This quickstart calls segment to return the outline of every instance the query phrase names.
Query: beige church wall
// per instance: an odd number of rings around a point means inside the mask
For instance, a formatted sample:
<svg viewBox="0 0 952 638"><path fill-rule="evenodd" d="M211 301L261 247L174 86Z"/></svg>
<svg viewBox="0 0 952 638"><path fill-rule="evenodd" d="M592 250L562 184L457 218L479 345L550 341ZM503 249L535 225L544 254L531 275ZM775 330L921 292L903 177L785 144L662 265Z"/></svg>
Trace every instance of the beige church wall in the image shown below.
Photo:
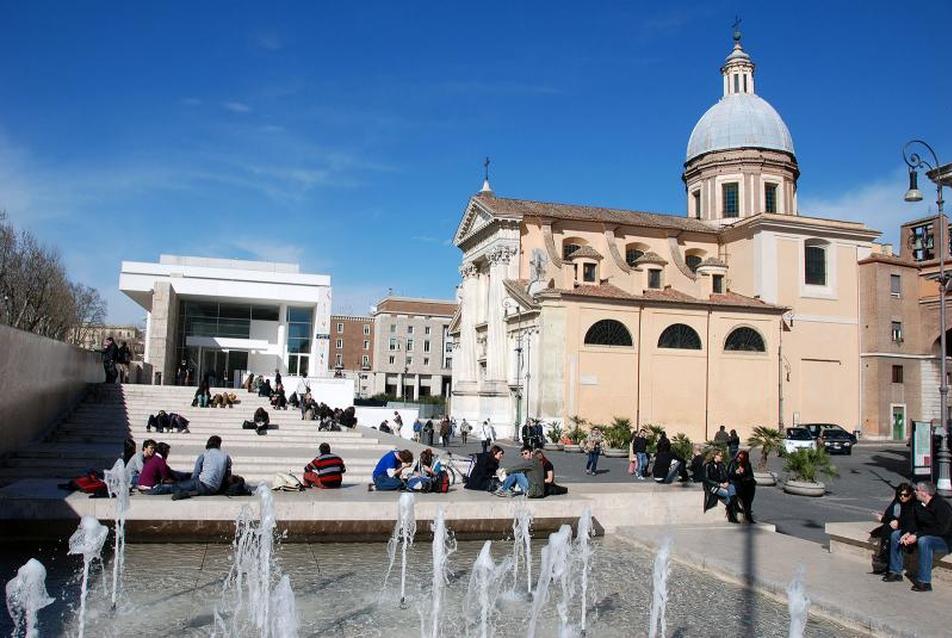
<svg viewBox="0 0 952 638"><path fill-rule="evenodd" d="M703 310L676 310L645 308L642 320L643 331L640 384L641 397L639 421L640 425L650 424L663 426L672 435L682 431L696 441L704 437L706 362L708 344L707 333L707 312ZM693 328L701 338L702 350L661 349L657 347L659 336L665 328L674 323L683 323Z"/></svg>
<svg viewBox="0 0 952 638"><path fill-rule="evenodd" d="M796 238L778 237L777 243L779 304L792 307L795 314L810 316L825 316L851 320L855 321L858 315L857 296L858 282L857 248L851 245L841 245L831 242L836 261L835 265L828 263L828 275L831 284L826 289L803 286L803 264L802 239Z"/></svg>
<svg viewBox="0 0 952 638"><path fill-rule="evenodd" d="M752 239L748 236L739 238L725 245L727 255L728 271L726 277L726 289L749 296L755 296L756 292L754 282L754 252Z"/></svg>
<svg viewBox="0 0 952 638"><path fill-rule="evenodd" d="M541 310L539 318L539 342L536 354L537 367L538 371L533 374L533 383L532 415L545 420L564 419L564 379L569 350L566 343L566 308L561 302L545 301Z"/></svg>
<svg viewBox="0 0 952 638"><path fill-rule="evenodd" d="M573 370L570 363L566 372L566 416L580 415L591 423L607 424L616 416L629 418L635 423L637 409L638 377L638 325L639 309L611 304L570 303L567 308L566 352L577 353L577 362ZM613 319L625 325L632 337L633 347L584 345L584 336L594 323L604 319Z"/></svg>
<svg viewBox="0 0 952 638"><path fill-rule="evenodd" d="M760 425L776 427L778 422L778 365L777 354L780 319L777 315L756 315L736 313L714 314L711 323L711 347L709 405L707 438L712 437L719 425L725 425L728 430L735 428L742 438L746 438L754 427ZM764 340L766 352L737 352L724 350L724 345L729 333L741 326L755 329Z"/></svg>
<svg viewBox="0 0 952 638"><path fill-rule="evenodd" d="M784 383L785 411L785 425L794 423L794 413L798 413L798 422L834 422L851 431L859 424L859 359L857 325L795 320L793 329L783 335L783 352L785 361L790 367L790 381Z"/></svg>

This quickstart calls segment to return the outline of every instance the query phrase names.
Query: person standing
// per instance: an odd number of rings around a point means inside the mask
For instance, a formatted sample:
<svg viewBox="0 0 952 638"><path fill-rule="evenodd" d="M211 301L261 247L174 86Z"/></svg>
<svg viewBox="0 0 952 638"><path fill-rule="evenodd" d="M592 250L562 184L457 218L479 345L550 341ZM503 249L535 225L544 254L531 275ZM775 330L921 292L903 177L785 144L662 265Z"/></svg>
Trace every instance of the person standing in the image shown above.
<svg viewBox="0 0 952 638"><path fill-rule="evenodd" d="M601 449L604 438L598 427L593 427L583 443L583 450L587 453L586 474L591 475L596 475L598 459L601 453Z"/></svg>
<svg viewBox="0 0 952 638"><path fill-rule="evenodd" d="M485 453L494 443L496 439L494 429L489 420L487 419L481 424L481 439L482 451Z"/></svg>
<svg viewBox="0 0 952 638"><path fill-rule="evenodd" d="M123 341L118 349L117 358L119 369L119 375L120 383L127 383L129 379L129 365L131 362L132 357L131 352L127 344L127 342Z"/></svg>
<svg viewBox="0 0 952 638"><path fill-rule="evenodd" d="M402 418L398 412L394 410L394 416L393 420L394 424L394 433L398 436L402 436L402 432L403 422Z"/></svg>
<svg viewBox="0 0 952 638"><path fill-rule="evenodd" d="M425 444L432 447L433 443L434 431L434 427L432 419L428 419L424 425L422 431L424 435L425 440Z"/></svg>
<svg viewBox="0 0 952 638"><path fill-rule="evenodd" d="M916 497L919 501L915 508L915 532L905 532L901 529L892 530L890 541L890 555L889 572L881 579L886 582L901 582L903 562L902 548L916 546L918 550L918 573L911 590L918 592L932 591L931 580L933 557L935 553L948 554L952 545L952 506L936 493L935 485L929 481L921 481L916 486Z"/></svg>
<svg viewBox="0 0 952 638"><path fill-rule="evenodd" d="M449 447L449 441L451 429L449 419L445 417L440 424L440 433L441 446L445 448Z"/></svg>
<svg viewBox="0 0 952 638"><path fill-rule="evenodd" d="M729 442L730 435L728 434L724 425L721 425L718 431L715 435L713 440L716 445L721 446L727 447Z"/></svg>
<svg viewBox="0 0 952 638"><path fill-rule="evenodd" d="M647 444L647 439L645 435L645 430L641 428L632 440L632 449L637 461L636 477L643 481L647 476L648 465Z"/></svg>
<svg viewBox="0 0 952 638"><path fill-rule="evenodd" d="M277 387L282 384L282 376L280 373L279 369L275 369L275 375L274 386Z"/></svg>
<svg viewBox="0 0 952 638"><path fill-rule="evenodd" d="M105 374L105 383L115 383L118 375L117 364L118 362L119 350L115 343L111 336L105 339L101 355Z"/></svg>
<svg viewBox="0 0 952 638"><path fill-rule="evenodd" d="M467 445L469 432L471 431L472 427L465 418L464 418L460 426L460 436L463 446Z"/></svg>
<svg viewBox="0 0 952 638"><path fill-rule="evenodd" d="M735 429L731 429L728 439L727 445L731 461L737 456L739 450L740 444L740 439Z"/></svg>

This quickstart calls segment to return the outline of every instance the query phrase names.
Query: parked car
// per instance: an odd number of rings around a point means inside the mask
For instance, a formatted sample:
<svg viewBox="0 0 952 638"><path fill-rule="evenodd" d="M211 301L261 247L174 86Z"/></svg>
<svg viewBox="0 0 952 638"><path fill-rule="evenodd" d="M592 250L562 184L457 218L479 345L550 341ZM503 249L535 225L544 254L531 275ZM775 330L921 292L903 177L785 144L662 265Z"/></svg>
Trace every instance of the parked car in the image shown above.
<svg viewBox="0 0 952 638"><path fill-rule="evenodd" d="M802 427L808 429L813 437L818 439L823 432L824 436L827 431L832 430L847 432L844 428L836 424L830 423L802 423L797 427Z"/></svg>
<svg viewBox="0 0 952 638"><path fill-rule="evenodd" d="M785 430L785 437L783 443L783 448L785 453L791 453L799 449L814 449L817 445L817 439L811 434L810 430L804 427L792 427Z"/></svg>
<svg viewBox="0 0 952 638"><path fill-rule="evenodd" d="M851 455L853 446L856 444L856 438L853 434L848 432L841 428L829 428L822 431L822 440L826 450L829 453L841 453Z"/></svg>

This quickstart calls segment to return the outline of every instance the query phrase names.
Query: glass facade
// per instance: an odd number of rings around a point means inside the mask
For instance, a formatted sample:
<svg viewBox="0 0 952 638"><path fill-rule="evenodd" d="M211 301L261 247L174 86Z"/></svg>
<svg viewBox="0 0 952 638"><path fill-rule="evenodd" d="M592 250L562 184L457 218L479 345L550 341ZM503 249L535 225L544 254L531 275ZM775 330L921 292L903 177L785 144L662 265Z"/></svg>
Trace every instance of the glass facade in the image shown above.
<svg viewBox="0 0 952 638"><path fill-rule="evenodd" d="M288 372L291 375L307 376L309 365L309 355L311 348L313 329L313 309L308 307L287 307L287 332Z"/></svg>

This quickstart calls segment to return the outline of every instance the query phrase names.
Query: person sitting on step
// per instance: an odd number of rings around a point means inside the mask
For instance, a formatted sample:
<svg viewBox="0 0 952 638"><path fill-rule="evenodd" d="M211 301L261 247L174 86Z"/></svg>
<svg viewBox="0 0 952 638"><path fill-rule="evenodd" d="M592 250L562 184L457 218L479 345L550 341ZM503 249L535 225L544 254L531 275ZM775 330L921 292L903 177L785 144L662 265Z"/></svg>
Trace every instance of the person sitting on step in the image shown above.
<svg viewBox="0 0 952 638"><path fill-rule="evenodd" d="M172 500L179 500L193 496L212 495L220 492L231 474L232 460L230 456L221 450L222 438L214 434L207 440L205 452L196 459L195 465L190 479L175 483L173 487Z"/></svg>
<svg viewBox="0 0 952 638"><path fill-rule="evenodd" d="M342 481L342 477L346 470L343 458L331 453L330 445L323 441L319 447L319 455L306 465L303 477L305 485L309 487L330 488L340 488Z"/></svg>
<svg viewBox="0 0 952 638"><path fill-rule="evenodd" d="M736 488L729 480L728 472L723 461L723 452L717 448L713 453L711 460L705 466L705 475L704 482L705 492L703 508L705 512L715 506L719 500L725 503L728 521L737 524L737 501Z"/></svg>
<svg viewBox="0 0 952 638"><path fill-rule="evenodd" d="M368 490L391 491L404 488L403 472L413 466L413 454L408 450L392 450L383 455L372 472L372 479L373 483L368 486Z"/></svg>

